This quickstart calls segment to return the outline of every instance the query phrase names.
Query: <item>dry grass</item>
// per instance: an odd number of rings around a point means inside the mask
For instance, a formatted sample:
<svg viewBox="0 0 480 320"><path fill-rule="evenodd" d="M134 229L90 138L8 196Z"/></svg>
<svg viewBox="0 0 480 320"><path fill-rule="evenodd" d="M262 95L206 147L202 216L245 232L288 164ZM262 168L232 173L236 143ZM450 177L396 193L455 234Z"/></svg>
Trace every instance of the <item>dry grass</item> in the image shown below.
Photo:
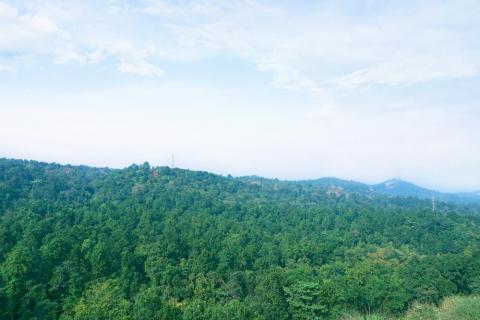
<svg viewBox="0 0 480 320"><path fill-rule="evenodd" d="M404 317L398 318L396 320L480 320L480 296L452 296L444 299L439 307L429 304L422 304L416 303L411 307ZM339 320L394 320L395 318L374 314L368 315L365 317L358 313L349 313L342 316Z"/></svg>

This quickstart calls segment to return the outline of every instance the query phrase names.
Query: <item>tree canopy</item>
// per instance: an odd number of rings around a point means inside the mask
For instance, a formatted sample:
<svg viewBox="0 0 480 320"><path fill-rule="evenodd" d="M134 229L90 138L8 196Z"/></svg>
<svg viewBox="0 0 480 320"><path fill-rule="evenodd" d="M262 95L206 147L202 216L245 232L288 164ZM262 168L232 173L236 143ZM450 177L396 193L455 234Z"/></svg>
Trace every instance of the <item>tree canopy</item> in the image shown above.
<svg viewBox="0 0 480 320"><path fill-rule="evenodd" d="M416 303L438 305L446 297L453 295L474 295L480 293L480 211L478 206L438 203L434 212L428 200L356 193L321 185L256 178L237 178L165 167L153 167L146 163L122 169L95 168L6 159L0 159L0 319L223 319L336 319L345 311L354 310L362 315L375 312L400 316Z"/></svg>

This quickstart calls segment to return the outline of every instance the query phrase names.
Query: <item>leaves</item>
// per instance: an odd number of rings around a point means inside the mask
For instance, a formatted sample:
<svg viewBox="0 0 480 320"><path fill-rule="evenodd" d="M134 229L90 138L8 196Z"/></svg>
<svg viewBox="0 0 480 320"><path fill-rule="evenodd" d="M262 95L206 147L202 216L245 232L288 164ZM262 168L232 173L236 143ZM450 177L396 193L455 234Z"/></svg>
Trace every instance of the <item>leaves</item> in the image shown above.
<svg viewBox="0 0 480 320"><path fill-rule="evenodd" d="M410 198L369 197L354 193L336 195L321 185L254 178L235 178L185 170L136 165L120 170L65 166L33 162L0 159L0 319L254 319L275 320L310 319L336 319L343 310L355 309L365 315L375 312L400 316L413 302L438 303L447 296L457 294L479 293L480 247L478 208L442 204L434 214L427 202Z"/></svg>

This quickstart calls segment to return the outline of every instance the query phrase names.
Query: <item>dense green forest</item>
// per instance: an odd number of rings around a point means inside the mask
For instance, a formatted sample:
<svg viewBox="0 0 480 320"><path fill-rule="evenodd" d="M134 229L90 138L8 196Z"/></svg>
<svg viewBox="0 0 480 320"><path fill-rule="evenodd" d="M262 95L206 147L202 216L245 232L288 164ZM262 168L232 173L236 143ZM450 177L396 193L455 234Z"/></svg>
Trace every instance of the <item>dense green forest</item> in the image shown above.
<svg viewBox="0 0 480 320"><path fill-rule="evenodd" d="M257 178L237 178L165 167L152 167L147 163L119 170L0 159L0 319L271 319L336 319L375 314L393 317L407 316L416 310L448 310L448 301L462 301L448 296L469 296L478 307L475 295L480 294L480 210L478 206L438 203L434 212L430 200L355 193L304 182L290 182Z"/></svg>

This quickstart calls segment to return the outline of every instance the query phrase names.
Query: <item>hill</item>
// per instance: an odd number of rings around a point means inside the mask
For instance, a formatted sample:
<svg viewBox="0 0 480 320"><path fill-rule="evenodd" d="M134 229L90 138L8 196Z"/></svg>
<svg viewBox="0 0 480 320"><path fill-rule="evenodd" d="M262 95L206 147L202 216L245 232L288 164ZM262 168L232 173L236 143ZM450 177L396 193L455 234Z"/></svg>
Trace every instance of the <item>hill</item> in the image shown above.
<svg viewBox="0 0 480 320"><path fill-rule="evenodd" d="M332 189L332 191L336 188L345 192L354 193L359 193L364 195L373 194L384 195L396 197L415 197L421 199L432 199L433 196L436 201L440 201L461 204L480 204L480 192L446 193L421 187L409 182L403 181L399 179L391 179L378 184L371 184L371 185L359 182L334 178L319 178L321 179L297 181L299 183L309 185L314 185Z"/></svg>
<svg viewBox="0 0 480 320"><path fill-rule="evenodd" d="M436 200L441 201L459 203L480 203L480 194L476 192L464 193L445 193L420 187L414 184L397 179L392 179L379 184L373 185L372 186L376 192L387 195L400 196L410 196L420 198L430 198L434 197Z"/></svg>
<svg viewBox="0 0 480 320"><path fill-rule="evenodd" d="M332 179L328 183L283 181L255 177L235 178L194 171L151 166L147 163L122 169L95 168L16 160L0 159L0 310L0 319L335 319L352 309L364 315L374 312L395 316L404 314L416 301L435 304L448 296L477 294L480 287L480 211L479 206L442 202L432 211L430 200L362 192L364 186Z"/></svg>

